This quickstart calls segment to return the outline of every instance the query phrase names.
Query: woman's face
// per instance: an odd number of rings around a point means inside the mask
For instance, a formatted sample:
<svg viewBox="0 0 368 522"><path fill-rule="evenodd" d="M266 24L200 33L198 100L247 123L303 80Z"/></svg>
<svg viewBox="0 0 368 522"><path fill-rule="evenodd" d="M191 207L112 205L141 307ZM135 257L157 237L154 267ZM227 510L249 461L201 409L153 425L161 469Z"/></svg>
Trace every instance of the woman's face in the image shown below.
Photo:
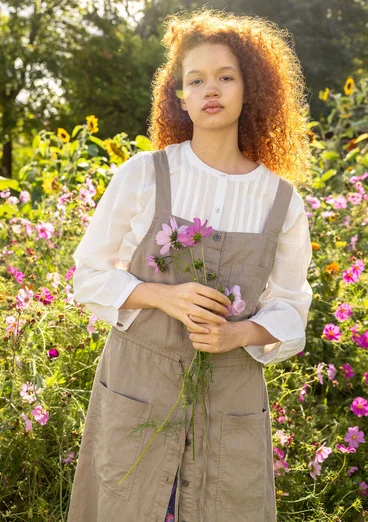
<svg viewBox="0 0 368 522"><path fill-rule="evenodd" d="M204 129L223 130L235 124L237 125L244 101L244 83L237 57L231 52L228 46L223 44L204 43L187 52L182 63L183 87L183 97L180 101L182 109L187 111L194 125ZM203 108L208 101L217 101L224 107L216 112L206 112Z"/></svg>

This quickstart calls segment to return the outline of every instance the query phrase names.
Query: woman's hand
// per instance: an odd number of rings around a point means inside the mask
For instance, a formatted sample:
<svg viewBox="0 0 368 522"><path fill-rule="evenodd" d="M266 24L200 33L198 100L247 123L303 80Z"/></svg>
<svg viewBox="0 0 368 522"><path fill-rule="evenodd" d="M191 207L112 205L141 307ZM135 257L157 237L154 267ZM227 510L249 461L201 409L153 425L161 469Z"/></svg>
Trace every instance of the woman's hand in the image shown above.
<svg viewBox="0 0 368 522"><path fill-rule="evenodd" d="M159 306L160 309L169 315L179 320L186 326L191 328L193 332L201 333L205 333L210 331L207 324L203 326L192 320L191 316L195 317L197 321L207 322L211 324L220 325L227 324L225 317L229 312L227 307L231 305L231 301L223 294L217 290L195 282L190 282L176 285L162 285Z"/></svg>
<svg viewBox="0 0 368 522"><path fill-rule="evenodd" d="M209 328L209 333L200 333L187 326L187 331L192 332L189 337L190 338L195 349L211 353L221 353L230 351L240 346L241 346L241 341L238 337L239 331L237 322L232 322L226 321L226 323L219 324L203 322L196 323ZM198 318L191 316L192 321L198 320Z"/></svg>

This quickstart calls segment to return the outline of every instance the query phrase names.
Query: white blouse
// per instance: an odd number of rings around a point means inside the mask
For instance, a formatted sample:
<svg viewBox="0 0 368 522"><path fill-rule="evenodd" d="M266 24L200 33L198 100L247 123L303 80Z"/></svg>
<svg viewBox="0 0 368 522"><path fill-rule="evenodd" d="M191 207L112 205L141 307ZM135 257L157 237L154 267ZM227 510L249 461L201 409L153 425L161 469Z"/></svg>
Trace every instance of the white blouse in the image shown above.
<svg viewBox="0 0 368 522"><path fill-rule="evenodd" d="M154 217L156 189L152 151L140 151L117 168L95 211L87 230L73 255L77 268L73 276L74 298L78 303L84 303L94 315L121 330L127 330L142 309L119 310L135 287L142 282L126 270L135 250L145 235ZM218 231L261 233L274 201L278 184L278 176L260 162L256 169L247 174L227 174L207 165L195 154L188 140L181 143L165 146L170 170L172 205L172 214L191 221L197 216ZM284 223L279 236L274 266L265 289L260 298L261 308L250 320L264 327L279 341L268 345L249 345L244 347L252 357L264 364L280 362L293 356L304 349L307 320L312 298L312 290L307 280L307 273L312 256L308 219L302 198L294 187L293 193ZM117 321L124 326L117 326Z"/></svg>

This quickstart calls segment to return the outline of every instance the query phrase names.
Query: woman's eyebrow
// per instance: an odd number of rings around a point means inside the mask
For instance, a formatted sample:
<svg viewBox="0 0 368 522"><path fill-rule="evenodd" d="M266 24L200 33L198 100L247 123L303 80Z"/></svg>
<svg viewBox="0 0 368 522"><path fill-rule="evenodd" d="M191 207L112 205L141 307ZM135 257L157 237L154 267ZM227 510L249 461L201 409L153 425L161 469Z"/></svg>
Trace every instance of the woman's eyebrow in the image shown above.
<svg viewBox="0 0 368 522"><path fill-rule="evenodd" d="M223 66L219 68L218 67L217 71L222 70L232 70L236 72L237 72L235 68L231 66ZM203 72L199 70L192 70L187 73L186 72L186 76L189 76L191 74L195 74Z"/></svg>

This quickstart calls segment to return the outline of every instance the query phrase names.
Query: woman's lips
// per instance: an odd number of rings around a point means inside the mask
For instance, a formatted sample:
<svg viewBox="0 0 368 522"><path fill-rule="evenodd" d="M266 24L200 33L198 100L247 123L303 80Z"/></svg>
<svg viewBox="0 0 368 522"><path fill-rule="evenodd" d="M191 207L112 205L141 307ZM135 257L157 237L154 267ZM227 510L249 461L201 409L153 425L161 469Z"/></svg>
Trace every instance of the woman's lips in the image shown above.
<svg viewBox="0 0 368 522"><path fill-rule="evenodd" d="M204 109L204 111L210 113L214 113L218 112L224 108L222 107L211 107Z"/></svg>

